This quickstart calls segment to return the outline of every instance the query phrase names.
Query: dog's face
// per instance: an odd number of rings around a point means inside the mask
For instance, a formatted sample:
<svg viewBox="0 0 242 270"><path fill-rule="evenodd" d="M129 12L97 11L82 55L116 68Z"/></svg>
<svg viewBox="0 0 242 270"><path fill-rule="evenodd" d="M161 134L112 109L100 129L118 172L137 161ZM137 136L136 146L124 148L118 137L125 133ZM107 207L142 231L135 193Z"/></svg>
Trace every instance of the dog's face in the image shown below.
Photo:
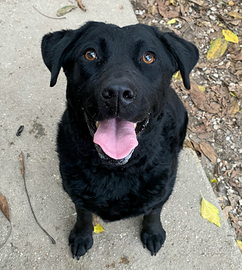
<svg viewBox="0 0 242 270"><path fill-rule="evenodd" d="M80 119L84 117L101 158L108 160L112 163L123 164L127 162L138 143L137 137L144 131L151 120L162 113L166 99L166 93L169 88L171 76L180 69L186 89L190 87L189 74L198 59L198 52L195 46L171 33L162 33L155 28L140 24L121 28L114 25L109 25L102 23L90 22L79 29L56 32L46 35L42 42L42 53L45 63L51 72L51 86L55 85L61 66L67 78L67 98L69 105L73 108Z"/></svg>

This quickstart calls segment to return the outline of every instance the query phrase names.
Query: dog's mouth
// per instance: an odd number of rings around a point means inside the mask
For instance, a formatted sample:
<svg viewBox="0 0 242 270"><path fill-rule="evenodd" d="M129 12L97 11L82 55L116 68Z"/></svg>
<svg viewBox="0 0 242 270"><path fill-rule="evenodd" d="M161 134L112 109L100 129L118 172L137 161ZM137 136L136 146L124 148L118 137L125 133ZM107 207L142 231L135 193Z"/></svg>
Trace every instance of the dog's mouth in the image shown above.
<svg viewBox="0 0 242 270"><path fill-rule="evenodd" d="M141 132L145 129L149 122L149 114L141 121L135 123L119 118L114 118L100 121L96 121L91 117L83 110L85 115L86 121L90 132L93 137L93 141L100 157L102 159L106 161L111 164L122 165L128 162L134 150L138 146L138 142L137 138Z"/></svg>

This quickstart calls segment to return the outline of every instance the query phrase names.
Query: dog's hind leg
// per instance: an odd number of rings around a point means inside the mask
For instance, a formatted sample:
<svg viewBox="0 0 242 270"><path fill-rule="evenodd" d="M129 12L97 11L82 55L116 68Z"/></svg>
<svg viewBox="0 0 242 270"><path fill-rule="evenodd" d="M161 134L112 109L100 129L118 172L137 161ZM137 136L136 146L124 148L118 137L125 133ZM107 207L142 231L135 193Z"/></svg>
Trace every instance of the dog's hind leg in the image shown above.
<svg viewBox="0 0 242 270"><path fill-rule="evenodd" d="M81 208L77 206L76 205L77 219L76 223L70 234L69 239L69 245L71 245L71 249L73 256L73 258L77 257L77 261L82 256L92 247L93 243L93 239L92 235L93 231L92 217L92 213Z"/></svg>

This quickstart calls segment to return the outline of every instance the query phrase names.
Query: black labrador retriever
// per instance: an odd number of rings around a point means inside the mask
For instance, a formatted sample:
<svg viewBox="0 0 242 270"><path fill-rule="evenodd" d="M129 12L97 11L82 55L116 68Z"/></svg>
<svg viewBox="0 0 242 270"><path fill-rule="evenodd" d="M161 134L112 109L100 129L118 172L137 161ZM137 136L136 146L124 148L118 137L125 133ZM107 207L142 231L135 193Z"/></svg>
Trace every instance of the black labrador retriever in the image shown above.
<svg viewBox="0 0 242 270"><path fill-rule="evenodd" d="M158 252L165 240L166 234L160 221L160 215L162 207L172 192L176 176L179 150L181 150L186 133L187 121L187 113L182 103L170 85L170 81L174 73L180 70L185 88L190 89L189 73L197 62L199 55L196 47L173 33L161 33L157 28L139 24L121 28L115 25L96 22L89 22L77 30L64 30L44 35L42 42L42 53L44 61L51 73L50 87L55 86L61 66L67 78L67 107L59 124L57 143L61 176L63 180L63 187L75 204L77 215L77 221L70 235L69 240L73 256L78 259L92 247L93 241L92 212L106 221L113 221L135 216L143 215L141 238L143 245L154 255Z"/></svg>

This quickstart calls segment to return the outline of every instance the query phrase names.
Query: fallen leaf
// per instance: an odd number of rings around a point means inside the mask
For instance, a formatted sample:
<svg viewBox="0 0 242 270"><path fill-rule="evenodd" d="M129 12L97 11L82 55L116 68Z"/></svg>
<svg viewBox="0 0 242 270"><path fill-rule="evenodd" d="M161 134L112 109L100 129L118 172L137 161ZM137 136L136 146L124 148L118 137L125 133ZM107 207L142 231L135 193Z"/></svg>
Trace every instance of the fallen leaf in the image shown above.
<svg viewBox="0 0 242 270"><path fill-rule="evenodd" d="M238 12L232 11L228 13L228 15L236 19L242 19L242 17Z"/></svg>
<svg viewBox="0 0 242 270"><path fill-rule="evenodd" d="M229 4L231 6L235 5L234 4L234 2L233 1L229 1L228 5Z"/></svg>
<svg viewBox="0 0 242 270"><path fill-rule="evenodd" d="M205 142L201 142L199 145L201 149L204 154L211 162L215 163L216 161L216 155L213 148L212 147L209 143Z"/></svg>
<svg viewBox="0 0 242 270"><path fill-rule="evenodd" d="M217 183L217 179L215 178L214 178L209 181L212 183Z"/></svg>
<svg viewBox="0 0 242 270"><path fill-rule="evenodd" d="M202 196L201 207L201 215L203 218L208 220L209 222L213 223L219 227L221 227L219 214L219 210L212 204L206 200Z"/></svg>
<svg viewBox="0 0 242 270"><path fill-rule="evenodd" d="M148 10L148 14L154 15L158 12L157 7L158 6L153 5L149 7L148 6L147 12Z"/></svg>
<svg viewBox="0 0 242 270"><path fill-rule="evenodd" d="M229 30L224 30L223 28L222 32L224 36L225 40L230 42L238 44L237 43L239 42L238 37L238 36L231 31Z"/></svg>
<svg viewBox="0 0 242 270"><path fill-rule="evenodd" d="M206 97L205 93L200 90L198 86L195 82L191 82L190 97L191 95L192 100L196 106L198 108L204 111L214 114L218 113L220 108L219 104L214 103L214 102L209 105L207 103Z"/></svg>
<svg viewBox="0 0 242 270"><path fill-rule="evenodd" d="M170 20L167 22L167 26L168 25L176 23L176 18L174 18Z"/></svg>
<svg viewBox="0 0 242 270"><path fill-rule="evenodd" d="M242 242L240 240L236 240L236 242L242 254Z"/></svg>
<svg viewBox="0 0 242 270"><path fill-rule="evenodd" d="M178 71L174 74L174 78L177 82L178 81L182 80L182 77L180 71Z"/></svg>
<svg viewBox="0 0 242 270"><path fill-rule="evenodd" d="M172 6L177 6L175 2L175 0L170 0L170 4L174 5Z"/></svg>
<svg viewBox="0 0 242 270"><path fill-rule="evenodd" d="M227 206L222 210L224 215L226 219L227 220L228 220L229 214L229 212L233 209L232 206Z"/></svg>
<svg viewBox="0 0 242 270"><path fill-rule="evenodd" d="M218 58L222 56L225 52L227 48L227 41L221 38L217 38L211 43L210 48L207 53L207 59L210 60Z"/></svg>
<svg viewBox="0 0 242 270"><path fill-rule="evenodd" d="M94 225L94 233L98 233L97 234L105 231L102 226L98 223L95 227Z"/></svg>
<svg viewBox="0 0 242 270"><path fill-rule="evenodd" d="M184 148L189 148L193 149L193 146L189 138L187 138L184 140L183 147Z"/></svg>
<svg viewBox="0 0 242 270"><path fill-rule="evenodd" d="M240 108L237 100L235 98L232 102L232 104L229 108L228 110L228 114L232 116L239 112L240 110Z"/></svg>
<svg viewBox="0 0 242 270"><path fill-rule="evenodd" d="M72 5L67 5L69 6L65 6L61 8L58 10L56 15L58 16L56 17L60 17L63 16L68 13L72 11L72 10L76 8L76 6Z"/></svg>
<svg viewBox="0 0 242 270"><path fill-rule="evenodd" d="M199 146L196 142L189 138L189 139L185 141L185 147L190 148L195 151L198 156L200 157L201 155L201 150Z"/></svg>
<svg viewBox="0 0 242 270"><path fill-rule="evenodd" d="M240 61L242 60L242 51L241 49L240 53L239 53L236 55L232 55L229 57L233 60Z"/></svg>
<svg viewBox="0 0 242 270"><path fill-rule="evenodd" d="M8 220L9 221L10 221L9 210L9 208L7 200L5 196L3 196L0 192L0 209L4 215Z"/></svg>
<svg viewBox="0 0 242 270"><path fill-rule="evenodd" d="M203 92L205 92L206 88L205 86L198 85L199 90Z"/></svg>
<svg viewBox="0 0 242 270"><path fill-rule="evenodd" d="M236 208L238 203L240 199L240 196L237 195L232 193L230 193L229 192L228 197L230 204L234 210Z"/></svg>
<svg viewBox="0 0 242 270"><path fill-rule="evenodd" d="M230 90L230 95L231 95L236 98L236 95L231 91Z"/></svg>

